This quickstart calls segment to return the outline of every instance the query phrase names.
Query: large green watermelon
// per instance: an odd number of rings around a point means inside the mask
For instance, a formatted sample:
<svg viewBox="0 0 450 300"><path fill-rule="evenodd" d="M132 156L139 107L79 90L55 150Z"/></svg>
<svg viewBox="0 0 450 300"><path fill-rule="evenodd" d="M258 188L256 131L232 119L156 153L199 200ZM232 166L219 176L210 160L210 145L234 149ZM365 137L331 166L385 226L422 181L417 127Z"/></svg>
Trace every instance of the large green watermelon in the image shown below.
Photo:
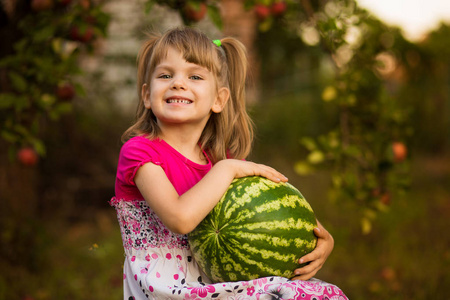
<svg viewBox="0 0 450 300"><path fill-rule="evenodd" d="M314 213L310 205L296 188L287 183L277 183L261 177L245 177L234 181L216 206L194 231L189 234L189 240L192 252L199 265L208 277L215 282L222 282L248 280L269 276L281 276L289 278L293 276L293 271L300 266L297 259L315 249L317 239L312 231L317 225Z"/></svg>

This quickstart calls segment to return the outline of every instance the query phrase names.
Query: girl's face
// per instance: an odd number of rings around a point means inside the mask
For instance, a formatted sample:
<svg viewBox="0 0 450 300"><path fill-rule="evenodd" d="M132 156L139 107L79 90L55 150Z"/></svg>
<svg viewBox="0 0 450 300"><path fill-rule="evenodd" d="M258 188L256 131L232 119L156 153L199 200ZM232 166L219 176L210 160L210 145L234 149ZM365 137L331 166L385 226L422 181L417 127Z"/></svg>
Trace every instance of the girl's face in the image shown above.
<svg viewBox="0 0 450 300"><path fill-rule="evenodd" d="M142 96L144 104L147 109L151 108L161 129L166 125L181 124L191 124L201 126L202 131L212 112L219 113L225 105L229 97L229 90L226 88L217 88L214 75L206 68L193 63L187 62L183 57L181 52L172 47L168 49L166 57L157 65L151 76L149 86L145 83L142 88Z"/></svg>

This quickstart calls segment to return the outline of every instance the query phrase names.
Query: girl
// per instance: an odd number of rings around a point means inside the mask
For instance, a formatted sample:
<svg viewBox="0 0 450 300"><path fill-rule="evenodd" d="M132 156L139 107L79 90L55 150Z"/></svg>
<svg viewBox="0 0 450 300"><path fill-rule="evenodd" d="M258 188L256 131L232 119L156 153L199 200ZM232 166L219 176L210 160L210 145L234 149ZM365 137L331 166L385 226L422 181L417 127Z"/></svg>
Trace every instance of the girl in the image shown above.
<svg viewBox="0 0 450 300"><path fill-rule="evenodd" d="M191 28L172 29L161 36L150 36L143 46L138 57L138 88L140 96L136 123L122 135L125 142L120 153L116 181L115 196L110 202L117 210L126 256L124 266L124 299L311 299L324 296L335 299L347 299L338 287L317 280L303 281L311 278L321 267L333 248L333 238L320 224L316 230L318 245L314 251L300 259L300 263L311 262L308 266L296 270L294 279L271 277L245 282L229 282L212 284L198 267L190 252L186 234L193 230L217 203L234 178L257 175L279 182L288 180L281 173L267 166L243 160L249 153L253 134L250 120L245 110L246 55L244 46L232 37L213 42L203 34Z"/></svg>

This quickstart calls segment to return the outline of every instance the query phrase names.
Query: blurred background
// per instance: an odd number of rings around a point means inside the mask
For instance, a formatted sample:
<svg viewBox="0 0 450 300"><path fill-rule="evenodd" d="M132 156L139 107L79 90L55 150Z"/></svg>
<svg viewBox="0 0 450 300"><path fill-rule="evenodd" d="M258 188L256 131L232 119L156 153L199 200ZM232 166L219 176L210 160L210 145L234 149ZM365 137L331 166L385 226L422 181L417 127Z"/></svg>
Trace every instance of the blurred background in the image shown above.
<svg viewBox="0 0 450 300"><path fill-rule="evenodd" d="M270 165L283 172L310 202L319 219L335 238L335 249L316 277L340 286L350 299L448 299L450 260L450 154L450 5L448 1L302 0L108 0L1 0L0 6L0 299L122 299L123 248L115 212L108 202L114 195L114 182L121 135L133 122L137 101L135 63L140 44L148 30L162 31L181 25L198 27L214 40L230 34L247 45L252 76L248 88L248 109L256 124L257 136L250 159Z"/></svg>

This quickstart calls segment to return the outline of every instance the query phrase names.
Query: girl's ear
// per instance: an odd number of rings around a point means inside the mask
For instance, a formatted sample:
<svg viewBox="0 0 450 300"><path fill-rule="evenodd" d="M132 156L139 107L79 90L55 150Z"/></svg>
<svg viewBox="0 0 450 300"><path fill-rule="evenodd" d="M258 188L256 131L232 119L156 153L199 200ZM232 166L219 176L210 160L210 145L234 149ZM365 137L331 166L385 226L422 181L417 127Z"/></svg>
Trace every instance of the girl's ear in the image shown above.
<svg viewBox="0 0 450 300"><path fill-rule="evenodd" d="M146 83L142 85L141 92L141 97L144 103L145 108L150 109L150 94L149 87Z"/></svg>
<svg viewBox="0 0 450 300"><path fill-rule="evenodd" d="M212 107L211 110L215 113L220 113L223 109L228 101L230 96L230 92L228 88L224 87L223 87L219 89L215 102Z"/></svg>

